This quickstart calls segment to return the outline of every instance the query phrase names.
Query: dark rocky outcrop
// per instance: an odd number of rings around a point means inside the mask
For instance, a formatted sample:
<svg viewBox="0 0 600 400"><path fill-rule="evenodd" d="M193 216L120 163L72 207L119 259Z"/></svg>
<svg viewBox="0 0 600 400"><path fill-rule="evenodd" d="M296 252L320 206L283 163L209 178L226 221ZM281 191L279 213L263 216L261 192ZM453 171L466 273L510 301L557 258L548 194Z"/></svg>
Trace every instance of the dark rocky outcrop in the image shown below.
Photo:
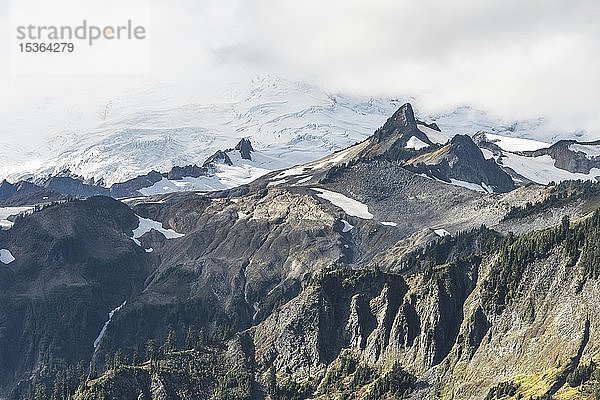
<svg viewBox="0 0 600 400"><path fill-rule="evenodd" d="M219 163L231 166L233 163L230 158L227 154L227 152L220 150L219 150L203 162L202 167L209 168L213 167L214 169L215 164Z"/></svg>
<svg viewBox="0 0 600 400"><path fill-rule="evenodd" d="M184 167L174 166L167 174L167 179L174 180L179 180L185 177L190 177L197 178L201 176L205 176L210 173L210 169L206 166L200 167L194 164L195 165L189 165Z"/></svg>
<svg viewBox="0 0 600 400"><path fill-rule="evenodd" d="M590 142L579 142L572 140L562 140L546 149L542 149L531 152L523 152L524 155L531 157L536 157L545 155L549 155L554 161L555 167L575 173L579 173L588 174L592 168L600 168L600 156L591 156L579 151L571 150L571 145L576 144L592 146L600 150L600 141Z"/></svg>
<svg viewBox="0 0 600 400"><path fill-rule="evenodd" d="M444 181L449 182L453 179L480 185L484 184L498 192L508 192L515 188L512 178L492 159L486 160L479 148L468 135L455 135L450 143L435 151L415 157L407 162L407 167L415 172L423 173Z"/></svg>
<svg viewBox="0 0 600 400"><path fill-rule="evenodd" d="M4 202L8 200L17 196L21 196L36 193L44 192L46 190L42 187L34 184L30 182L22 181L12 184L6 180L3 180L0 184L0 202Z"/></svg>
<svg viewBox="0 0 600 400"><path fill-rule="evenodd" d="M485 131L478 131L472 138L474 142L479 148L488 150L492 152L496 156L502 156L503 151L497 144L493 142L488 140L487 136Z"/></svg>
<svg viewBox="0 0 600 400"><path fill-rule="evenodd" d="M417 119L416 121L418 125L423 125L431 129L441 132L441 130L438 125L434 122L430 123L425 122Z"/></svg>
<svg viewBox="0 0 600 400"><path fill-rule="evenodd" d="M124 182L118 183L113 184L110 189L110 195L113 197L123 197L139 195L138 189L139 190L143 188L149 187L163 179L163 174L153 170L147 174L136 177L131 179Z"/></svg>
<svg viewBox="0 0 600 400"><path fill-rule="evenodd" d="M235 147L234 150L235 150L239 151L242 159L251 160L252 160L251 154L254 150L250 141L248 138L242 138Z"/></svg>
<svg viewBox="0 0 600 400"><path fill-rule="evenodd" d="M422 132L418 129L413 110L410 104L406 103L397 110L386 122L382 127L378 129L368 141L368 146L361 152L360 157L364 159L380 158L397 161L404 160L409 156L414 155L414 151L407 149L407 144L411 137L414 137L426 144L432 146L433 144L429 138Z"/></svg>
<svg viewBox="0 0 600 400"><path fill-rule="evenodd" d="M107 196L110 195L110 189L101 186L86 184L82 180L66 176L56 176L48 178L44 181L43 186L47 189L51 191L69 196L80 197L87 197L99 195Z"/></svg>

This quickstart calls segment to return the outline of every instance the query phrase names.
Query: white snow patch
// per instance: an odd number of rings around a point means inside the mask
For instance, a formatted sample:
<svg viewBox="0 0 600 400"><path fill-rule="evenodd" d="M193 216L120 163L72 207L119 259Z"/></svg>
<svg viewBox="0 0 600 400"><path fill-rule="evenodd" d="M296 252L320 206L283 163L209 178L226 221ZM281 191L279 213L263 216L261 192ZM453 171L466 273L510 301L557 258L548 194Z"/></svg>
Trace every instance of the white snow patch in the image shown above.
<svg viewBox="0 0 600 400"><path fill-rule="evenodd" d="M490 150L484 149L479 149L482 151L483 155L486 160L488 159L492 159L494 158L494 154Z"/></svg>
<svg viewBox="0 0 600 400"><path fill-rule="evenodd" d="M171 229L167 229L163 227L161 222L145 218L139 217L139 224L137 228L133 232L133 238L139 245L139 241L135 240L153 229L159 232L168 239L178 238L186 236Z"/></svg>
<svg viewBox="0 0 600 400"><path fill-rule="evenodd" d="M570 151L581 152L585 154L589 157L600 157L600 145L587 145L579 144L575 143L577 144L571 144L569 147Z"/></svg>
<svg viewBox="0 0 600 400"><path fill-rule="evenodd" d="M11 252L9 250L5 249L0 249L0 262L7 265L15 261L15 259Z"/></svg>
<svg viewBox="0 0 600 400"><path fill-rule="evenodd" d="M242 211L238 211L237 214L238 218L241 219L246 219L251 215L241 212Z"/></svg>
<svg viewBox="0 0 600 400"><path fill-rule="evenodd" d="M438 144L446 144L450 139L450 137L441 132L438 131L430 128L424 125L418 124L417 126L419 130L423 133L429 138L431 142Z"/></svg>
<svg viewBox="0 0 600 400"><path fill-rule="evenodd" d="M450 236L450 234L447 230L443 229L436 229L435 228L434 233L440 237L449 236Z"/></svg>
<svg viewBox="0 0 600 400"><path fill-rule="evenodd" d="M384 221L380 223L385 226L389 226L396 227L397 225L397 223L388 221Z"/></svg>
<svg viewBox="0 0 600 400"><path fill-rule="evenodd" d="M317 188L310 188L319 193L317 196L329 201L336 206L340 208L349 215L358 217L364 219L371 219L375 216L368 211L368 206L360 202L347 197L342 194L335 192L323 189Z"/></svg>
<svg viewBox="0 0 600 400"><path fill-rule="evenodd" d="M148 198L147 197L147 196L136 196L138 197L133 197L123 198L119 200L123 202L126 203L134 201L141 200Z"/></svg>
<svg viewBox="0 0 600 400"><path fill-rule="evenodd" d="M313 176L309 176L304 178L303 178L297 181L297 184L301 184L305 183L309 181L313 178Z"/></svg>
<svg viewBox="0 0 600 400"><path fill-rule="evenodd" d="M429 145L421 140L414 136L411 136L409 140L407 142L405 147L408 148L418 150L429 146Z"/></svg>
<svg viewBox="0 0 600 400"><path fill-rule="evenodd" d="M494 191L492 187L488 185L484 182L481 182L481 186L486 192L490 193L494 193Z"/></svg>
<svg viewBox="0 0 600 400"><path fill-rule="evenodd" d="M18 215L24 213L28 213L33 211L33 207L29 206L23 207L0 207L0 229L10 229L15 224L7 219L10 218L8 217Z"/></svg>
<svg viewBox="0 0 600 400"><path fill-rule="evenodd" d="M477 184L460 180L452 179L451 178L451 183L456 186L458 186L469 189L475 191L482 192L486 192L486 190L481 186Z"/></svg>
<svg viewBox="0 0 600 400"><path fill-rule="evenodd" d="M151 186L139 190L139 192L146 196L183 191L200 191L207 192L227 189L249 183L262 176L270 172L270 170L264 167L259 156L253 153L253 157L256 157L257 161L240 160L238 164L231 166L223 164L218 164L214 176L204 176L196 178L190 177L185 177L179 180L170 180L163 177L161 181L157 182ZM231 158L235 158L232 153L228 153Z"/></svg>
<svg viewBox="0 0 600 400"><path fill-rule="evenodd" d="M345 220L342 219L341 221L344 225L342 232L345 233L350 231L355 227L349 223Z"/></svg>
<svg viewBox="0 0 600 400"><path fill-rule="evenodd" d="M280 179L282 180L273 181L268 183L267 186L267 187L271 187L280 185L287 182L287 179Z"/></svg>
<svg viewBox="0 0 600 400"><path fill-rule="evenodd" d="M341 162L348 154L350 152L350 148L340 152L336 155L334 155L327 157L320 162L314 165L313 166L314 169L319 169L337 164Z"/></svg>
<svg viewBox="0 0 600 400"><path fill-rule="evenodd" d="M531 181L542 184L548 184L550 181L559 182L566 180L596 180L600 175L600 168L592 168L589 174L578 173L574 173L555 167L554 164L555 160L549 155L545 155L537 157L529 157L521 156L511 153L507 153L501 160L501 164L512 169L520 175Z"/></svg>
<svg viewBox="0 0 600 400"><path fill-rule="evenodd" d="M485 133L486 138L491 142L497 145L503 150L512 152L521 151L533 151L541 149L550 147L550 144L543 142L535 140L509 137L493 134Z"/></svg>
<svg viewBox="0 0 600 400"><path fill-rule="evenodd" d="M98 336L95 340L93 344L94 350L98 347L102 340L106 332L108 326L112 319L112 318L116 312L120 311L126 304L126 299L121 305L110 311L108 315L108 319L104 324Z"/></svg>
<svg viewBox="0 0 600 400"><path fill-rule="evenodd" d="M283 171L270 179L272 180L279 180L279 179L303 174L304 170L304 166L300 166L292 168Z"/></svg>

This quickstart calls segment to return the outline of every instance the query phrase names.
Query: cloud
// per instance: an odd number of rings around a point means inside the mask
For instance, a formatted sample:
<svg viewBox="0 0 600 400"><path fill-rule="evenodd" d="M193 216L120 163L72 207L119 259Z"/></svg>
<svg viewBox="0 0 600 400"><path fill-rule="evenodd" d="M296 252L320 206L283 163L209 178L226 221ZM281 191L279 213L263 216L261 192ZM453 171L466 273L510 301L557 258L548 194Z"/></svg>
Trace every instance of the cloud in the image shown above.
<svg viewBox="0 0 600 400"><path fill-rule="evenodd" d="M315 77L327 87L360 93L416 95L424 107L438 109L462 103L475 105L506 116L521 117L546 116L565 126L579 125L584 128L595 129L599 137L600 75L595 72L600 66L600 47L596 41L600 30L600 4L596 1L489 1L463 0L450 2L426 0L417 2L401 1L323 1L284 2L273 0L262 0L255 2L247 2L237 10L238 23L244 33L243 39L231 46L224 46L219 51L220 59L226 62L252 65L267 69L274 68L307 77Z"/></svg>
<svg viewBox="0 0 600 400"><path fill-rule="evenodd" d="M519 118L545 117L553 124L569 130L582 129L589 131L588 137L600 137L600 46L597 39L600 35L600 3L595 0L492 0L422 1L390 0L307 0L301 1L263 0L177 0L170 2L153 2L149 39L152 45L152 73L126 76L62 77L53 84L44 76L17 77L4 74L2 81L9 90L1 95L3 104L12 101L16 95L24 99L32 99L42 93L52 94L53 98L77 98L76 86L83 88L90 98L108 96L108 92L155 81L178 80L195 89L197 96L207 95L218 82L243 79L252 75L270 73L292 78L313 81L334 92L349 92L363 95L412 96L421 109L433 112L468 103L502 117Z"/></svg>

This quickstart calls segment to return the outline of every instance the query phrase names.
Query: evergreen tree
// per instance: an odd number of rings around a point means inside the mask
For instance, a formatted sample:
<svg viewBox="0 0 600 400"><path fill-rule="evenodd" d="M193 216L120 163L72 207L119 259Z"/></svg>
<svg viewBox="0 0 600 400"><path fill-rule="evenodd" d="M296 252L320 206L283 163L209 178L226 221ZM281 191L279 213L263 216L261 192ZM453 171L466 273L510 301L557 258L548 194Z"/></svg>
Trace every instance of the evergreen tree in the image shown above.
<svg viewBox="0 0 600 400"><path fill-rule="evenodd" d="M185 348L187 349L191 349L196 347L197 340L196 337L195 331L193 326L189 326L188 329L185 339Z"/></svg>
<svg viewBox="0 0 600 400"><path fill-rule="evenodd" d="M165 354L173 352L177 349L177 336L175 331L174 330L170 330L167 335L164 342L163 349Z"/></svg>
<svg viewBox="0 0 600 400"><path fill-rule="evenodd" d="M157 354L156 353L156 348L155 341L152 339L148 339L146 343L145 349L146 353L146 359L147 361L151 361L155 360Z"/></svg>
<svg viewBox="0 0 600 400"><path fill-rule="evenodd" d="M273 365L271 365L268 371L267 384L266 383L267 389L267 393L272 397L276 395L277 389L277 384L276 373L275 369Z"/></svg>
<svg viewBox="0 0 600 400"><path fill-rule="evenodd" d="M208 336L204 327L201 327L198 333L197 342L197 346L200 346L208 344Z"/></svg>

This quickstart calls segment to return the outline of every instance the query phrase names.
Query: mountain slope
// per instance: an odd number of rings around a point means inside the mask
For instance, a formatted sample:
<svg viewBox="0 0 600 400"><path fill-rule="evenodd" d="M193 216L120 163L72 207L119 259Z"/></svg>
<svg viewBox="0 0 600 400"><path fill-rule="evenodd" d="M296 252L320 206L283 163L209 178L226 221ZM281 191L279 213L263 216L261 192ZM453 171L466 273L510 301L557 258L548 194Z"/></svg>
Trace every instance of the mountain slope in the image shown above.
<svg viewBox="0 0 600 400"><path fill-rule="evenodd" d="M407 164L411 166L414 171L420 172L444 181L472 188L474 187L478 190L485 190L491 192L507 192L513 190L515 186L510 176L500 168L493 159L486 160L482 153L469 136L465 135L455 135L447 145L430 153L426 153L408 160ZM478 189L478 185L483 189Z"/></svg>
<svg viewBox="0 0 600 400"><path fill-rule="evenodd" d="M469 137L460 137L442 146L435 141L419 149L405 146L423 125L411 120L410 105L404 105L379 134L323 158L280 171L271 172L245 185L211 193L181 192L118 201L103 196L55 204L16 219L11 229L0 232L0 249L15 259L0 267L0 350L0 395L11 398L49 397L55 390L62 399L77 391L76 398L215 398L326 398L330 395L369 399L395 397L483 399L492 388L557 369L536 392L521 380L516 390L536 395L567 389L563 378L582 366L581 361L599 356L598 322L592 312L598 292L597 260L600 193L597 183L569 182L554 186L529 185L504 193L482 193L415 173L406 161L446 149L463 169L478 168Z"/></svg>

